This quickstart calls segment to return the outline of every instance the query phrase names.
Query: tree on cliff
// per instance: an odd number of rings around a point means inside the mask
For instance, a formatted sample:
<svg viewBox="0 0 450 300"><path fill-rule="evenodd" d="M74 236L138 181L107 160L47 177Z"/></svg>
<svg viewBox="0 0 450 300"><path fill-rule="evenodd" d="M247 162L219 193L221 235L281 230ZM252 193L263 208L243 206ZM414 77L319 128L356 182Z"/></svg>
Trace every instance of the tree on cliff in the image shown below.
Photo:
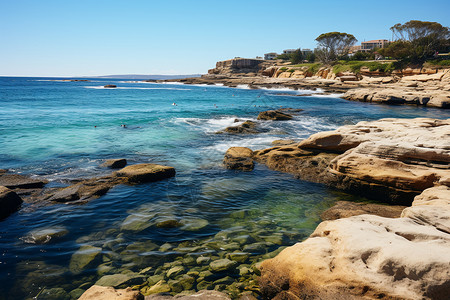
<svg viewBox="0 0 450 300"><path fill-rule="evenodd" d="M292 64L297 64L302 62L303 60L303 54L301 50L299 49L296 50L296 51L291 54L290 60Z"/></svg>
<svg viewBox="0 0 450 300"><path fill-rule="evenodd" d="M396 41L381 51L381 55L390 56L399 59L404 59L408 58L412 61L424 61L426 58L431 57L437 52L444 51L448 51L450 34L449 28L443 26L439 23L435 22L429 22L414 20L412 20L403 24L398 23L390 28L392 31Z"/></svg>
<svg viewBox="0 0 450 300"><path fill-rule="evenodd" d="M319 36L315 39L318 43L318 48L316 52L317 57L322 63L329 64L337 60L339 56L343 56L347 55L349 51L351 46L355 44L357 40L353 35L347 33L335 32L330 32L328 33L324 33Z"/></svg>

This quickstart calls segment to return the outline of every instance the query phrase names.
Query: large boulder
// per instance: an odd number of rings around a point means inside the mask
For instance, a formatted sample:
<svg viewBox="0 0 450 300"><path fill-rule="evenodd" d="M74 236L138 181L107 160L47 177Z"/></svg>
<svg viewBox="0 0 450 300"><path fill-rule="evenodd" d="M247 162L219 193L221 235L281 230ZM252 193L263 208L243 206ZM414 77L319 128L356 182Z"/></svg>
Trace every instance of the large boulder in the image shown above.
<svg viewBox="0 0 450 300"><path fill-rule="evenodd" d="M128 166L114 173L119 177L126 177L130 183L140 183L157 181L175 176L175 170L173 167L160 165L156 164L138 164Z"/></svg>
<svg viewBox="0 0 450 300"><path fill-rule="evenodd" d="M296 145L275 147L263 150L254 151L254 159L267 164L270 168L295 174L302 179L326 184L341 189L379 200L404 205L410 205L414 197L419 194L425 189L431 187L444 178L448 177L448 165L450 161L450 151L448 144L450 128L450 120L442 120L423 118L415 119L385 119L369 122L364 121L354 125L343 126L334 131L317 133Z"/></svg>
<svg viewBox="0 0 450 300"><path fill-rule="evenodd" d="M450 293L450 237L449 232L450 224L450 189L446 187L435 187L425 190L426 196L418 196L412 207L405 209L401 218L393 219L370 215L362 215L331 221L322 222L307 240L287 248L274 258L263 262L261 269L262 273L260 283L263 294L266 298L289 299L289 295L294 295L299 298L328 299L446 299Z"/></svg>
<svg viewBox="0 0 450 300"><path fill-rule="evenodd" d="M253 156L253 152L251 149L244 147L230 147L227 151L224 157L224 161L223 162L226 168L230 169L234 169L246 171L251 171L254 167L254 163L252 158Z"/></svg>
<svg viewBox="0 0 450 300"><path fill-rule="evenodd" d="M0 186L0 220L1 220L7 217L12 213L18 210L23 201L15 192L3 186Z"/></svg>
<svg viewBox="0 0 450 300"><path fill-rule="evenodd" d="M87 290L82 294L79 300L142 300L145 298L138 292L140 291L135 291L130 288L117 290L111 287L106 287L94 285Z"/></svg>
<svg viewBox="0 0 450 300"><path fill-rule="evenodd" d="M269 111L260 112L258 115L257 119L260 120L290 120L293 118L292 115L288 114L278 110L267 110Z"/></svg>

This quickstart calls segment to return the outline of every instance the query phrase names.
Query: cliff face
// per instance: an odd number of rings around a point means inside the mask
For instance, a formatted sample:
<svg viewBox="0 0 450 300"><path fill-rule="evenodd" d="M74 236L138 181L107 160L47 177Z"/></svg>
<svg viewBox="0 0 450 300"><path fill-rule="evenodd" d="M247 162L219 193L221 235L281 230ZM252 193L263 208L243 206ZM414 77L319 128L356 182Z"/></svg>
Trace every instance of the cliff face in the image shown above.
<svg viewBox="0 0 450 300"><path fill-rule="evenodd" d="M252 73L259 73L273 63L258 59L234 58L236 59L229 59L231 60L220 61L216 63L216 68L208 70L208 74L234 74L245 73L243 74Z"/></svg>

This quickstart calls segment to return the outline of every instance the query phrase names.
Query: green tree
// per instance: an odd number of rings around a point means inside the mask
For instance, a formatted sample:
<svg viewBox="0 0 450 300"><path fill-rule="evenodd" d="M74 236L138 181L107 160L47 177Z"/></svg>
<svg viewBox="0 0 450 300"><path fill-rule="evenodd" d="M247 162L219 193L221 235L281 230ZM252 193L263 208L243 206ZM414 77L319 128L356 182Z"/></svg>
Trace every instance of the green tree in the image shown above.
<svg viewBox="0 0 450 300"><path fill-rule="evenodd" d="M349 51L351 46L355 44L357 40L353 35L347 33L335 32L331 32L327 33L324 33L320 35L315 39L318 43L318 48L316 54L319 60L325 64L329 64L337 60L339 56L346 56Z"/></svg>
<svg viewBox="0 0 450 300"><path fill-rule="evenodd" d="M440 51L448 47L450 32L449 28L442 26L441 23L412 20L403 24L398 23L390 28L397 41L388 47L389 48L388 53L395 58L409 58L414 61L424 61L425 59L434 55L436 51Z"/></svg>
<svg viewBox="0 0 450 300"><path fill-rule="evenodd" d="M297 49L296 51L291 54L290 59L291 63L293 64L297 64L302 62L303 60L303 55L301 51L301 49Z"/></svg>

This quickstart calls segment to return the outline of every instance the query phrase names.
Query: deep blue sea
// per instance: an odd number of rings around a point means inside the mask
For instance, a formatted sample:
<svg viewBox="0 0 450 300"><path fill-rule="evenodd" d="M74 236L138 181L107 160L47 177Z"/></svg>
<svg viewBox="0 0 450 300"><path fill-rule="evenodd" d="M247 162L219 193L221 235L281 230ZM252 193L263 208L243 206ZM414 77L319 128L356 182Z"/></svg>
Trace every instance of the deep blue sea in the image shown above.
<svg viewBox="0 0 450 300"><path fill-rule="evenodd" d="M268 170L264 165L257 165L253 172L238 172L224 169L221 164L225 151L231 146L245 146L255 150L269 147L274 139L302 139L317 131L332 130L343 125L389 117L405 118L424 117L450 119L450 111L412 106L390 106L346 101L334 96L295 96L312 92L270 89L252 90L245 86L235 88L173 84L162 84L91 78L89 82L71 82L49 78L0 78L0 169L48 179L50 187L66 186L69 180L105 175L111 171L99 166L107 158L126 158L130 164L151 162L176 167L177 176L172 179L134 186L119 185L105 195L82 205L60 204L24 203L21 210L0 222L0 299L27 299L39 295L38 299L45 299L43 289L59 294L61 299L72 299L106 274L138 272L151 265L156 273L164 264L192 255L224 257L227 251L244 251L246 244L264 243L265 249L252 253L246 263L250 264L262 259L261 255L295 243L311 233L320 220L319 214L338 200L362 200L355 196L330 190L323 186L294 179L291 175ZM279 107L304 108L292 121L262 122L266 132L255 135L229 135L215 133L238 121L255 120L258 112ZM70 264L74 253L86 245L100 249L100 254L80 272L72 272ZM233 232L240 236L251 236L233 249L205 247L227 233L231 245ZM65 233L43 244L35 244L30 237L34 231L57 228ZM159 228L153 225L157 218L196 224L202 228ZM123 226L134 218L147 225L133 230ZM116 89L102 88L107 84L116 84Z"/></svg>

